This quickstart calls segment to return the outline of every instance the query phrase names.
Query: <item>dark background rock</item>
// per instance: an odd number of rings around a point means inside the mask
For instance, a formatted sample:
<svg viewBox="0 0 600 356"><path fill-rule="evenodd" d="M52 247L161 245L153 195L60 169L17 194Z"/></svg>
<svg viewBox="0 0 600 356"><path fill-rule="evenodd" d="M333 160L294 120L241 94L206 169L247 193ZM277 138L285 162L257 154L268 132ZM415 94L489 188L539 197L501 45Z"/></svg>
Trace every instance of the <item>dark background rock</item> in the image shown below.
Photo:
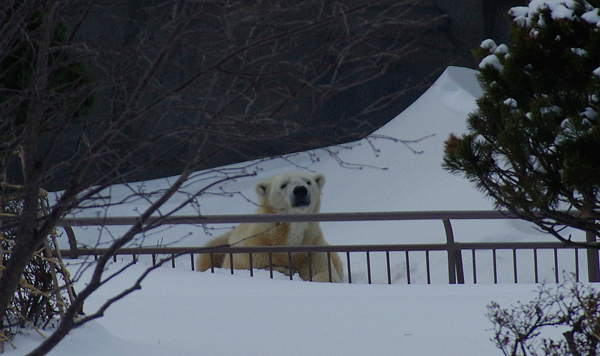
<svg viewBox="0 0 600 356"><path fill-rule="evenodd" d="M277 155L356 140L364 137L390 120L416 100L437 78L448 65L476 68L476 63L469 52L485 39L491 38L500 44L507 41L508 23L504 15L513 6L523 5L524 1L506 0L425 0L419 2L410 12L412 18L422 18L426 16L437 19L406 34L407 38L418 37L415 53L407 57L386 76L335 96L324 108L316 113L309 130L290 138L288 145L280 140L256 142L243 148L243 154L238 150L228 150L206 162L201 168L208 168L257 158ZM123 0L116 1L100 0L102 11L92 12L79 31L79 38L106 49L120 48L133 44L141 28L148 25L145 13L140 9L153 1ZM353 116L358 107L384 96L404 86L408 87L404 95L390 106L364 117L357 121L345 122L344 118ZM168 158L148 169L128 177L128 181L145 180L177 174L185 160ZM84 129L75 127L70 131L74 141L63 143L62 155L55 156L49 165L66 160L71 156L77 138ZM57 171L47 188L54 190L63 188L69 175L69 168ZM170 74L185 78L187 74L185 65ZM18 162L14 162L11 176L13 181L18 180ZM143 139L143 126L129 133L133 140L137 134ZM143 164L146 157L140 157L131 165ZM185 157L187 152L176 152L173 157ZM152 147L156 150L161 150L165 147ZM73 8L74 14L81 9ZM98 110L106 109L101 104ZM401 139L415 139L410 136Z"/></svg>

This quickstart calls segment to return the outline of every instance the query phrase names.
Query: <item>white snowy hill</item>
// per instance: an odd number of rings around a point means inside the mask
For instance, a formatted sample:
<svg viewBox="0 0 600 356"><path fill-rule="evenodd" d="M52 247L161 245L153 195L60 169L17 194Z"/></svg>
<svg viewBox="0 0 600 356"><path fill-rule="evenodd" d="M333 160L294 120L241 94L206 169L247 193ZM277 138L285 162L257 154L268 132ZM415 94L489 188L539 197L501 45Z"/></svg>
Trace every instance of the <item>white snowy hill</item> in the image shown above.
<svg viewBox="0 0 600 356"><path fill-rule="evenodd" d="M291 281L279 275L271 281L264 273L252 278L241 272L232 277L227 270L213 274L193 272L183 262L177 270L166 267L153 272L143 284L143 288L115 305L100 319L72 332L51 354L56 355L262 355L446 355L501 355L490 340L492 324L485 317L487 304L494 300L503 305L529 300L535 296L533 284L490 284L482 271L482 285L446 285L444 270L433 279L439 284L425 285L422 278L423 264L415 257L413 285L405 285L402 257L394 260L394 285L365 284L365 268L359 256L353 264L353 284L325 284ZM411 106L369 137L357 142L271 160L241 164L260 168L257 176L226 183L216 191L240 192L230 196L206 195L199 199L201 214L244 214L253 212L254 184L280 172L298 170L324 173L327 179L322 200L322 212L410 211L427 210L491 210L494 205L467 181L442 170L443 143L451 132L464 133L466 117L475 107L475 100L481 93L473 70L449 66L428 91ZM329 244L438 243L446 241L441 221L383 222L320 223ZM551 240L525 222L514 220L493 221L453 221L457 241L532 241ZM179 226L145 237L145 245L170 244L199 247L211 238L203 229L192 226ZM144 265L136 265L90 298L85 307L89 312L129 284L143 269ZM39 335L17 336L18 350L9 350L6 355L21 355L39 343ZM108 215L132 216L145 203L138 201L109 209ZM78 241L91 245L98 244L98 229L76 229ZM131 191L130 187L118 186L110 189L114 200ZM143 183L148 191L168 184L168 178ZM432 269L444 266L444 258L432 261ZM419 140L408 147L393 140ZM207 182L200 181L187 187L191 191ZM374 283L384 283L384 277L375 273ZM374 270L382 259L373 255ZM500 258L500 268L513 262ZM189 209L181 214L197 214L197 210ZM79 215L94 215L99 212L88 211ZM190 236L178 241L190 231ZM111 268L123 266L117 262Z"/></svg>

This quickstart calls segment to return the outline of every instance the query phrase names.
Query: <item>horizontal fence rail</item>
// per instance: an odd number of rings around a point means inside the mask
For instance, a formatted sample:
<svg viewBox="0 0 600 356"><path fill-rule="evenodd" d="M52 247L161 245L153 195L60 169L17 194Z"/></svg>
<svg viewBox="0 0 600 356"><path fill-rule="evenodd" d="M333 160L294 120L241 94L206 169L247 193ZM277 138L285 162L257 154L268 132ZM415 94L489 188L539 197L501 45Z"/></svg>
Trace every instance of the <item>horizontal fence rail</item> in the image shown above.
<svg viewBox="0 0 600 356"><path fill-rule="evenodd" d="M406 283L411 283L410 253L425 252L427 283L431 283L431 275L429 259L430 252L440 251L447 253L449 283L465 283L463 260L463 253L470 253L472 265L472 281L477 284L476 252L487 250L492 251L493 277L494 283L498 283L497 259L497 251L512 251L513 277L514 283L518 283L517 251L532 251L535 282L539 283L538 272L538 250L549 250L553 252L554 260L554 280L559 281L558 258L558 250L574 250L575 276L579 281L579 250L586 251L588 280L592 282L600 281L598 266L598 253L596 249L575 245L566 245L560 242L481 242L475 243L455 242L451 220L477 220L518 219L514 214L502 211L428 211L421 212L328 213L306 214L230 215L153 217L145 221L145 225L212 224L266 222L298 222L317 221L321 222L368 221L440 220L444 225L447 243L437 244L407 244L300 246L232 247L132 247L119 249L115 254L114 259L119 255L130 255L135 263L138 255L151 255L153 264L158 263L158 256L166 255L175 268L175 256L190 255L191 270L194 270L194 255L200 253L236 254L240 253L252 255L259 253L287 253L290 260L293 253L341 253L347 264L348 282L352 284L351 254L364 253L366 257L368 283L371 283L371 272L370 257L372 253L386 253L387 283L392 283L390 267L390 252L404 252L405 259ZM94 218L64 218L57 225L64 227L69 239L70 249L61 251L62 256L74 258L81 256L98 256L106 253L108 249L98 248L79 248L71 226L124 226L139 223L139 217L96 217ZM587 233L587 241L594 237ZM290 266L290 280L294 273ZM270 271L272 279L273 273L272 267ZM254 275L251 268L249 274Z"/></svg>
<svg viewBox="0 0 600 356"><path fill-rule="evenodd" d="M333 222L356 221L392 221L415 220L454 220L467 219L471 220L518 219L514 214L506 211L415 211L408 212L401 211L397 212L378 212L324 213L292 214L246 214L191 216L177 216L151 217L146 221L146 225L157 224L209 224L242 223L289 222ZM57 226L108 226L131 225L139 223L139 217L80 217L76 218L64 218L58 222Z"/></svg>

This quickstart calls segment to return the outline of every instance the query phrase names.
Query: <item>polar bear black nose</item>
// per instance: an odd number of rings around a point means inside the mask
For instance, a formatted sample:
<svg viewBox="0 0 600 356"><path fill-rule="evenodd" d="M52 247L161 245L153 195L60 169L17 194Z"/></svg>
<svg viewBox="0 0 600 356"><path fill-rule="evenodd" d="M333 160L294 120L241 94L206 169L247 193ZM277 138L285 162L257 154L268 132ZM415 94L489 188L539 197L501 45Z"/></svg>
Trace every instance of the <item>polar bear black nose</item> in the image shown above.
<svg viewBox="0 0 600 356"><path fill-rule="evenodd" d="M301 198L307 196L308 191L306 187L302 186L298 186L294 188L293 192L294 196Z"/></svg>

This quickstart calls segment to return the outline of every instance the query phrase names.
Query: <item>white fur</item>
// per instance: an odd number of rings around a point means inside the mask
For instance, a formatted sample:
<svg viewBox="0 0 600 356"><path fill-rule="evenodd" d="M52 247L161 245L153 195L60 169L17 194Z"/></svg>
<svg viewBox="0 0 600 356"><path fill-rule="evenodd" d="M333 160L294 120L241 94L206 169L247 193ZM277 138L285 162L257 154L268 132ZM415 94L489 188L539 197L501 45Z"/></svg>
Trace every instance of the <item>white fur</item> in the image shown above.
<svg viewBox="0 0 600 356"><path fill-rule="evenodd" d="M310 175L303 172L289 172L274 176L267 181L263 181L256 184L255 189L259 199L256 214L271 214L318 213L320 209L320 197L326 178L321 174ZM313 245L327 245L318 222L296 222L292 223L267 223L241 224L233 230L210 241L207 246L220 246L226 244L237 246ZM329 268L334 282L341 282L343 278L343 266L337 253L331 253L331 267L328 266L326 253L311 253L311 267L308 266L308 254L298 253L293 256L292 267L304 280L323 281L329 281ZM289 262L286 254L274 254L272 267L269 261L268 255L260 253L253 255L252 268L271 268L288 274ZM222 255L215 257L212 264L224 268L247 269L251 267L249 258L247 254L235 254L232 261L228 255ZM211 262L209 255L203 254L198 258L198 270L203 271L210 268Z"/></svg>
<svg viewBox="0 0 600 356"><path fill-rule="evenodd" d="M301 245L304 238L304 234L310 225L306 222L296 222L294 223L290 223L289 231L287 241L287 245Z"/></svg>

